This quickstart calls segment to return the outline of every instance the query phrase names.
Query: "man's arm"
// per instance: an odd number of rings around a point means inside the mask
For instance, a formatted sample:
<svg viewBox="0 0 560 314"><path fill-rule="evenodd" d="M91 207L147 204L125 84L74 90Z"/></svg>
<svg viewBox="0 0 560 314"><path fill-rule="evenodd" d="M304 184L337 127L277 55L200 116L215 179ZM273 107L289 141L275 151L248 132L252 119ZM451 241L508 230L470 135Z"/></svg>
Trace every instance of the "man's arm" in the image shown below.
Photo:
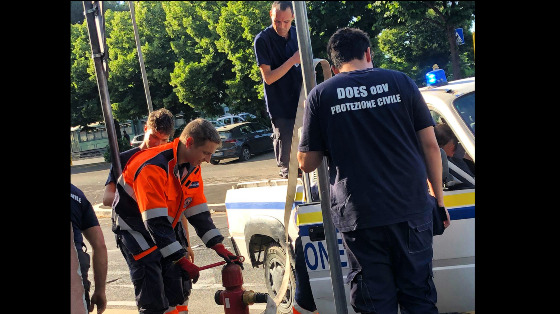
<svg viewBox="0 0 560 314"><path fill-rule="evenodd" d="M103 196L103 205L107 206L111 206L113 202L115 195L116 190L116 186L114 182L109 182L105 187L104 193Z"/></svg>
<svg viewBox="0 0 560 314"><path fill-rule="evenodd" d="M270 85L272 84L281 78L296 64L300 63L300 58L299 51L296 51L288 60L279 67L271 71L271 66L266 64L262 64L259 66L261 73L262 77L266 84Z"/></svg>
<svg viewBox="0 0 560 314"><path fill-rule="evenodd" d="M444 207L443 197L442 168L441 154L435 135L433 127L430 126L417 131L417 137L421 145L424 155L428 178L431 183L433 190L439 206ZM445 227L449 226L450 222L449 214L446 208L447 217L447 221L444 223Z"/></svg>
<svg viewBox="0 0 560 314"><path fill-rule="evenodd" d="M307 152L298 152L297 157L298 158L299 166L302 170L303 171L307 173L311 172L317 168L321 163L323 159L323 152L321 151L311 151Z"/></svg>
<svg viewBox="0 0 560 314"><path fill-rule="evenodd" d="M106 293L105 293L108 264L107 250L102 231L100 226L94 226L82 231L82 233L86 239L90 244L92 248L92 260L95 288L91 298L90 311L93 311L93 305L97 304L97 313L103 313L107 304Z"/></svg>
<svg viewBox="0 0 560 314"><path fill-rule="evenodd" d="M181 215L181 221L185 235L186 238L188 243L188 247L186 247L187 253L188 253L187 257L193 264L194 262L194 253L191 247L191 242L189 237L188 222L187 217L186 219L185 215Z"/></svg>

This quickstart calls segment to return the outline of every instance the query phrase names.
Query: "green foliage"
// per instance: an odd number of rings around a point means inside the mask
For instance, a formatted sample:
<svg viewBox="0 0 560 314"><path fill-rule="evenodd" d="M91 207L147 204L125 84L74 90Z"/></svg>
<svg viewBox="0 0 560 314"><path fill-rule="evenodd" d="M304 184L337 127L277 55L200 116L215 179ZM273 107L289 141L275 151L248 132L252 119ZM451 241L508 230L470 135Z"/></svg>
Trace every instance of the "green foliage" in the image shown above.
<svg viewBox="0 0 560 314"><path fill-rule="evenodd" d="M257 66L253 49L254 36L271 24L269 12L272 1L136 1L135 15L153 108L167 108L176 114L183 113L187 121L198 116L217 116L223 113L223 106L228 106L232 112L251 112L264 121L268 119L265 106L261 74ZM474 1L445 2L441 1L306 1L313 57L329 59L326 53L327 40L339 28L347 26L357 27L367 32L371 38L374 66L399 70L409 75L420 85L424 82L424 75L435 64L446 71L449 79L474 75L474 57L470 27L474 19ZM109 71L108 85L113 116L118 120L138 119L148 115L147 103L128 3L104 1ZM86 23L83 19L82 2L71 1L71 94L71 124L84 126L103 119ZM462 26L465 37L465 45L454 45L451 31Z"/></svg>
<svg viewBox="0 0 560 314"><path fill-rule="evenodd" d="M122 138L117 140L119 153L121 153L132 148L129 141L127 141L124 137L120 137ZM103 154L103 155L105 162L112 162L111 153L111 148L109 144L107 147L106 145L106 149ZM122 168L125 165L121 165Z"/></svg>

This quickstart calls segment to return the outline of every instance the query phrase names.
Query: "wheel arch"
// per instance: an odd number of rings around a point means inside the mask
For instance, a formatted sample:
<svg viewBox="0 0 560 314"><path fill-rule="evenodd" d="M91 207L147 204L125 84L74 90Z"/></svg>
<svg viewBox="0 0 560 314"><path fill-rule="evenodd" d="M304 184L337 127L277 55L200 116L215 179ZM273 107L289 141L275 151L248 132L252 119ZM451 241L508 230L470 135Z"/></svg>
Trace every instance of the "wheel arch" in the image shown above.
<svg viewBox="0 0 560 314"><path fill-rule="evenodd" d="M271 243L276 243L286 251L286 241L284 225L276 218L268 216L252 216L247 222L244 229L245 239L250 260L253 267L256 267L263 264L267 248L269 247ZM295 257L295 253L290 244L289 253L292 257ZM292 242L292 240L289 236L289 241Z"/></svg>

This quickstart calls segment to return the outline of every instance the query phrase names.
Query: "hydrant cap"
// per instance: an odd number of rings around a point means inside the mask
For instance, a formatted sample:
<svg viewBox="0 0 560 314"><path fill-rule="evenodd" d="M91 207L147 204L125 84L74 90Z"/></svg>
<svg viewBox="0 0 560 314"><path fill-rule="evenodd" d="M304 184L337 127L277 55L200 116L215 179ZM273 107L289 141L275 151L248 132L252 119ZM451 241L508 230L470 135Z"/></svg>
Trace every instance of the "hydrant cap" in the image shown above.
<svg viewBox="0 0 560 314"><path fill-rule="evenodd" d="M226 288L230 287L241 286L243 283L242 270L240 266L236 264L232 263L230 263L223 267L222 272L222 282L224 287Z"/></svg>

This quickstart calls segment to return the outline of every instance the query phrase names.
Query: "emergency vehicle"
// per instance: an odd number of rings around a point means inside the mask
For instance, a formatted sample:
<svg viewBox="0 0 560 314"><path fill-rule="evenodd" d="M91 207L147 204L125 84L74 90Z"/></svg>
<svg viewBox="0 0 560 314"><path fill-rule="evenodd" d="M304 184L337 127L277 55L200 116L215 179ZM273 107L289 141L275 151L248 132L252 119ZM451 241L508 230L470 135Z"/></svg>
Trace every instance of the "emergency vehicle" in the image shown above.
<svg viewBox="0 0 560 314"><path fill-rule="evenodd" d="M295 289L294 270L294 242L297 236L301 236L306 265L317 309L320 314L334 313L332 284L329 269L327 244L325 240L321 208L316 191L317 169L302 179L298 178L294 203L290 216L288 230L290 247L285 247L284 210L287 187L287 179L239 183L227 191L225 203L231 240L239 254L246 257L245 262L254 267L262 266L268 292L272 297L277 294L285 271L286 251L291 257L290 282L283 300L278 306L278 313L292 313ZM453 190L444 188L444 202L451 218L451 225L442 235L433 237L433 274L438 296L437 306L441 313L475 311L475 189ZM475 77L436 84L420 89L436 123L447 122L457 137L464 153L475 159L475 116L474 103ZM337 231L338 245L342 272L344 279L349 270L346 255L340 235ZM345 285L348 313L354 313L349 301L350 289L349 285Z"/></svg>

